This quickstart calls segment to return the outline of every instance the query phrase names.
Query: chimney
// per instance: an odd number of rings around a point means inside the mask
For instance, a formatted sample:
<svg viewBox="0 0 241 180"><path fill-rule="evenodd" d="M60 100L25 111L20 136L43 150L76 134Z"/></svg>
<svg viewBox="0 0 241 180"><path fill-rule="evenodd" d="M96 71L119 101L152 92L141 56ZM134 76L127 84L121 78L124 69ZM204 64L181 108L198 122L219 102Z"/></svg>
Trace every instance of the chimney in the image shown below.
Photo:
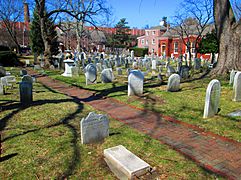
<svg viewBox="0 0 241 180"><path fill-rule="evenodd" d="M28 3L24 3L24 21L25 23L29 23L30 22L30 18L29 11Z"/></svg>

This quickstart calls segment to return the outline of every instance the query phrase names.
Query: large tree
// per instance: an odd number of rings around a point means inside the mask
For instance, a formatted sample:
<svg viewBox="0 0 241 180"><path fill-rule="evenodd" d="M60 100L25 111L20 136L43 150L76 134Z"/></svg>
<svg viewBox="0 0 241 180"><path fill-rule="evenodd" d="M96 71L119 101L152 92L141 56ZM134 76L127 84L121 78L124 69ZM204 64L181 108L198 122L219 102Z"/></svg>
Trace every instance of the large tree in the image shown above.
<svg viewBox="0 0 241 180"><path fill-rule="evenodd" d="M217 75L221 74L225 74L232 69L241 70L241 20L237 21L236 19L230 3L229 0L214 0L214 16L216 29L217 33L217 37L219 41L219 50L218 63L216 67L213 71L213 74Z"/></svg>
<svg viewBox="0 0 241 180"><path fill-rule="evenodd" d="M116 33L114 35L114 39L115 39L117 44L115 45L126 47L130 42L130 27L128 25L128 21L127 23L126 18L122 18L115 26L116 30Z"/></svg>
<svg viewBox="0 0 241 180"><path fill-rule="evenodd" d="M20 46L18 40L18 36L19 30L17 26L17 22L20 22L22 19L23 15L22 10L23 12L23 1L21 0L0 0L0 22L1 22L3 27L5 27L11 40L15 43L15 47L17 48L17 52L21 51L20 50Z"/></svg>

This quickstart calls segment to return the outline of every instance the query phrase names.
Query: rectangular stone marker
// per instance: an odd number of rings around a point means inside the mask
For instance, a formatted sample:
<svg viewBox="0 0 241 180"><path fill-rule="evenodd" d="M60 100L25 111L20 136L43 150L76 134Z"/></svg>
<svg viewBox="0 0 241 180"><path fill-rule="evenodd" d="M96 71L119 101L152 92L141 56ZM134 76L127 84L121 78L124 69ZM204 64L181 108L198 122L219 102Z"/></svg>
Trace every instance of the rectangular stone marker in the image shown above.
<svg viewBox="0 0 241 180"><path fill-rule="evenodd" d="M133 179L134 177L138 177L145 174L150 171L151 168L150 165L138 157L121 145L117 146L107 149L104 150L104 154L105 160L108 165L114 174L120 179Z"/></svg>
<svg viewBox="0 0 241 180"><path fill-rule="evenodd" d="M94 112L90 112L87 117L82 119L80 123L81 137L81 143L84 144L95 143L105 140L103 139L109 136L109 121L106 115L96 114Z"/></svg>

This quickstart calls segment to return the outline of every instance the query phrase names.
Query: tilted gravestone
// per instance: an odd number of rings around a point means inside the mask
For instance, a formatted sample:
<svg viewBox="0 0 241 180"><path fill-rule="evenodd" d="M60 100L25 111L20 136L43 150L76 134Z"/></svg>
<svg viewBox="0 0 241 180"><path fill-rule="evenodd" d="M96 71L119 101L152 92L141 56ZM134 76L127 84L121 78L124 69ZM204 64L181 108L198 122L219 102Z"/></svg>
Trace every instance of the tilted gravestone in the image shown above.
<svg viewBox="0 0 241 180"><path fill-rule="evenodd" d="M91 63L87 65L85 69L86 70L85 74L86 80L86 85L96 83L97 75L97 70L94 64Z"/></svg>
<svg viewBox="0 0 241 180"><path fill-rule="evenodd" d="M21 104L26 105L28 105L32 103L33 99L32 88L33 90L33 85L32 81L33 83L31 76L26 75L22 78L22 82L19 83L20 95L20 100Z"/></svg>
<svg viewBox="0 0 241 180"><path fill-rule="evenodd" d="M180 76L177 74L172 74L168 79L167 91L174 92L179 91L180 89Z"/></svg>
<svg viewBox="0 0 241 180"><path fill-rule="evenodd" d="M209 84L206 91L206 95L205 102L204 113L203 118L208 118L213 116L218 113L218 110L220 98L221 86L219 81L215 79L209 83Z"/></svg>
<svg viewBox="0 0 241 180"><path fill-rule="evenodd" d="M107 68L109 69L104 69L101 73L101 79L102 83L109 83L113 81L114 79L114 75L111 68Z"/></svg>
<svg viewBox="0 0 241 180"><path fill-rule="evenodd" d="M94 143L103 141L105 138L109 136L109 121L107 117L107 116L99 114L93 113L95 112L90 112L87 117L82 119L80 123L81 139L81 143L84 144Z"/></svg>
<svg viewBox="0 0 241 180"><path fill-rule="evenodd" d="M142 72L138 70L134 70L130 71L130 73L128 77L128 96L135 95L139 95L143 94L143 89L144 77Z"/></svg>
<svg viewBox="0 0 241 180"><path fill-rule="evenodd" d="M233 101L241 101L241 72L238 71L235 76L234 78L233 89Z"/></svg>

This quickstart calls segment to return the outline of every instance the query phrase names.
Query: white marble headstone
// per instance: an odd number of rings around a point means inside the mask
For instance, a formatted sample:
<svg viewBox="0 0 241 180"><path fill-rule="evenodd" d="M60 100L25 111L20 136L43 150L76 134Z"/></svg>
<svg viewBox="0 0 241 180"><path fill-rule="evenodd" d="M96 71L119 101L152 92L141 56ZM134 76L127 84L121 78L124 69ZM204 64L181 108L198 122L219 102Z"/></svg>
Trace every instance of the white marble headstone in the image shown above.
<svg viewBox="0 0 241 180"><path fill-rule="evenodd" d="M101 81L104 83L109 83L113 81L114 79L114 75L111 68L106 68L108 69L104 69L101 73Z"/></svg>
<svg viewBox="0 0 241 180"><path fill-rule="evenodd" d="M241 101L241 72L238 71L235 76L234 78L233 89L233 101Z"/></svg>
<svg viewBox="0 0 241 180"><path fill-rule="evenodd" d="M168 79L167 91L174 92L179 91L180 89L180 76L177 74L172 74Z"/></svg>
<svg viewBox="0 0 241 180"><path fill-rule="evenodd" d="M128 96L135 95L139 95L143 94L143 89L144 77L142 72L138 70L134 70L130 71L130 73L128 77Z"/></svg>

